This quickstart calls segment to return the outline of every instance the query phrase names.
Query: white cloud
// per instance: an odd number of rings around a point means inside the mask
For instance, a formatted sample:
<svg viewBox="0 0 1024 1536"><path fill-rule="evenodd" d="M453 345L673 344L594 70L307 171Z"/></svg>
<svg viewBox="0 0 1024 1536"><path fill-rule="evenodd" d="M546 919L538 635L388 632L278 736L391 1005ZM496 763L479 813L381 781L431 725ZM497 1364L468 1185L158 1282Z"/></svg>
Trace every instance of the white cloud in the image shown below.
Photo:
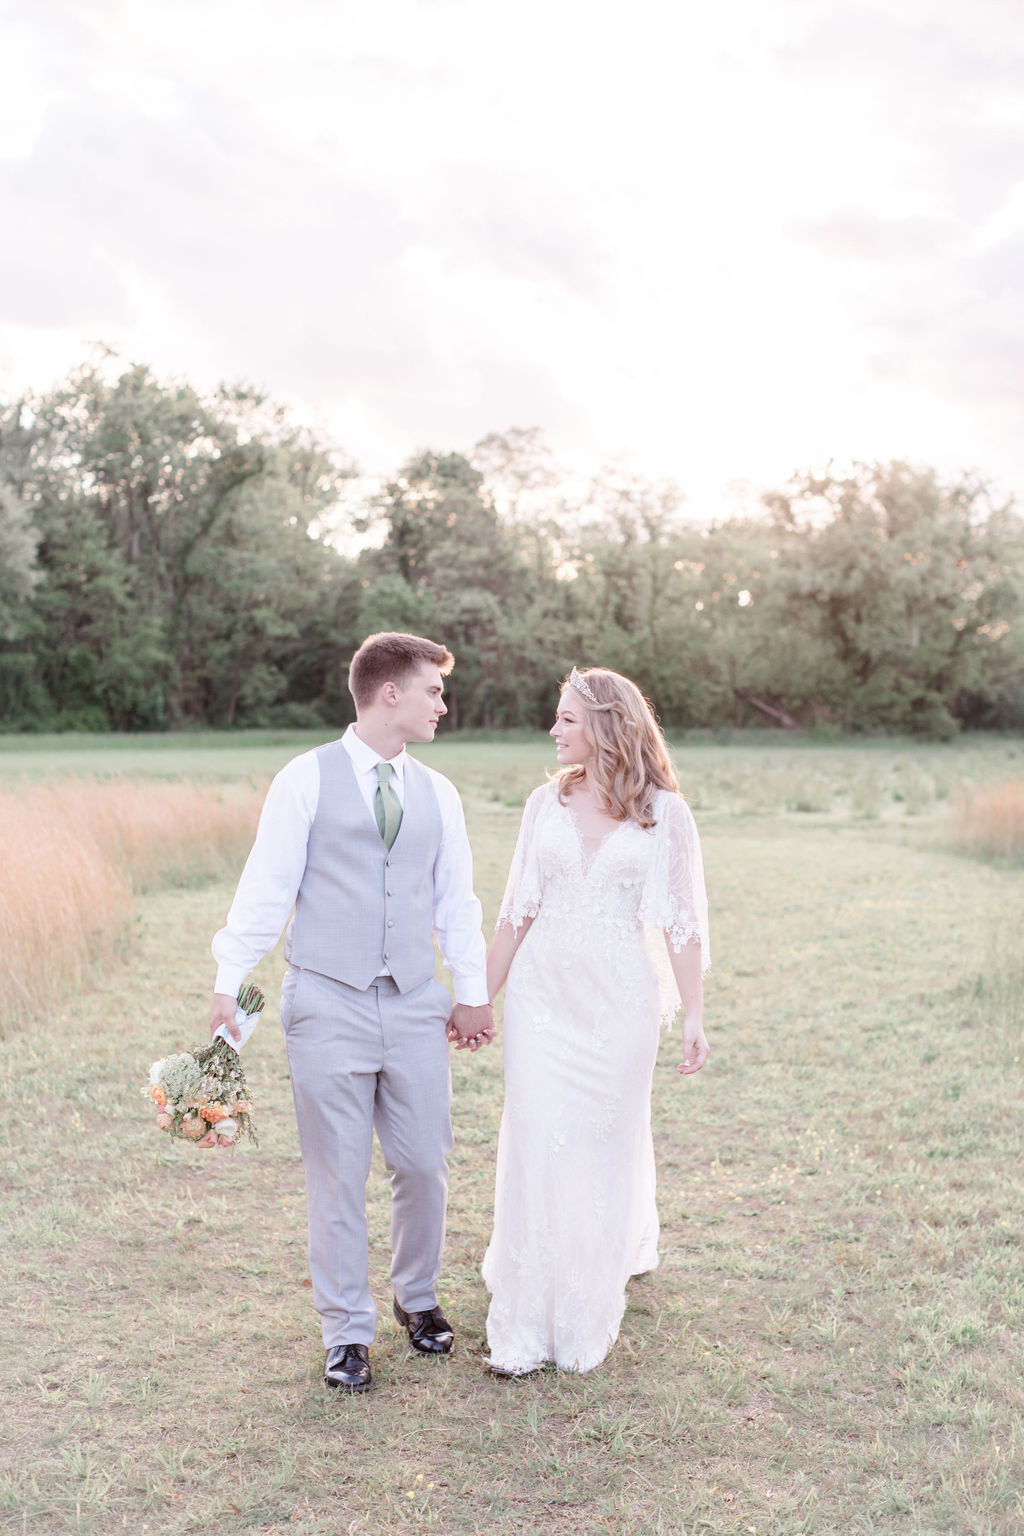
<svg viewBox="0 0 1024 1536"><path fill-rule="evenodd" d="M0 203L9 232L0 259L0 348L10 380L45 384L99 336L157 367L206 383L244 377L326 420L334 437L376 472L423 444L464 447L488 430L537 423L577 458L630 449L651 474L675 473L695 503L713 504L732 480L775 481L798 463L905 453L948 467L974 462L1024 490L1024 454L1017 427L1024 325L1019 277L1024 50L1018 0L905 0L897 12L879 0L747 0L722 8L639 0L632 8L558 0L482 5L466 0L398 0L372 7L350 0L198 1L42 0L10 29L6 81L23 82L0 112Z"/></svg>

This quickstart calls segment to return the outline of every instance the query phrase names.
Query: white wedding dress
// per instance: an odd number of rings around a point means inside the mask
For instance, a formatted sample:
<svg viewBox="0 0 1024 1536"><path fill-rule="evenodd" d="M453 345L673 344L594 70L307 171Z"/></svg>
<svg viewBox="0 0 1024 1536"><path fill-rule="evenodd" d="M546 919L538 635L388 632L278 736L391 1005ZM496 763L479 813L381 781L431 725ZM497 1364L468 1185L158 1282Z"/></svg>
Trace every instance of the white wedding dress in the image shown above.
<svg viewBox="0 0 1024 1536"><path fill-rule="evenodd" d="M692 814L678 794L658 791L654 829L624 821L599 841L582 838L570 807L551 782L534 791L527 802L499 921L516 927L533 918L509 970L504 1017L505 1102L497 1158L494 1228L482 1272L491 1294L487 1331L491 1367L510 1372L528 1371L548 1362L572 1371L588 1371L603 1359L619 1333L628 1277L656 1267L659 1228L649 1098L662 1018L670 1019L679 1003L663 935L678 950L692 938L700 941L704 968L709 960L706 898L699 842Z"/></svg>

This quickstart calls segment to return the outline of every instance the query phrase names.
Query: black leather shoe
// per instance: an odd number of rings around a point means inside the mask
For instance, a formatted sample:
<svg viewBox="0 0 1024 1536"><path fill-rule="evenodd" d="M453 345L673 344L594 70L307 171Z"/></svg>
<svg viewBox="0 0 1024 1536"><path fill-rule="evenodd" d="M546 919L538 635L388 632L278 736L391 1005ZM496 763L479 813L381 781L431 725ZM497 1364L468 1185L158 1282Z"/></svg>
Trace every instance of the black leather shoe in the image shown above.
<svg viewBox="0 0 1024 1536"><path fill-rule="evenodd" d="M453 1347L454 1336L450 1325L438 1306L422 1312L406 1312L395 1299L393 1304L394 1316L399 1323L406 1328L413 1349L424 1354L433 1355L450 1353Z"/></svg>
<svg viewBox="0 0 1024 1536"><path fill-rule="evenodd" d="M328 1388L360 1392L369 1389L372 1380L369 1362L369 1347L363 1344L341 1344L331 1348L326 1354L324 1380Z"/></svg>

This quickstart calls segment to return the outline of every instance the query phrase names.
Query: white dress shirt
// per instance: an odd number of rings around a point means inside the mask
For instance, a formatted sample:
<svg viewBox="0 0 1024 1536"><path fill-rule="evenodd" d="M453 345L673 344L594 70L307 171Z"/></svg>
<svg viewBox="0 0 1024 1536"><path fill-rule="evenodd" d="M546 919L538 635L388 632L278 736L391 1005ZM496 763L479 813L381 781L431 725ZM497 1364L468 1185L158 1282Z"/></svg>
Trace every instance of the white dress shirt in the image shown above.
<svg viewBox="0 0 1024 1536"><path fill-rule="evenodd" d="M255 842L244 867L225 925L215 936L211 947L218 966L215 991L234 997L254 965L275 945L291 913L305 869L309 831L317 810L320 788L319 763L315 749L294 758L273 779L262 810ZM435 865L433 923L443 958L453 978L456 1002L478 1006L487 1002L486 947L482 932L482 910L472 886L472 859L460 797L450 781L429 767L442 819L442 837ZM341 740L352 762L359 788L372 817L380 754L361 739L351 724ZM404 807L406 754L404 750L391 761L391 786Z"/></svg>

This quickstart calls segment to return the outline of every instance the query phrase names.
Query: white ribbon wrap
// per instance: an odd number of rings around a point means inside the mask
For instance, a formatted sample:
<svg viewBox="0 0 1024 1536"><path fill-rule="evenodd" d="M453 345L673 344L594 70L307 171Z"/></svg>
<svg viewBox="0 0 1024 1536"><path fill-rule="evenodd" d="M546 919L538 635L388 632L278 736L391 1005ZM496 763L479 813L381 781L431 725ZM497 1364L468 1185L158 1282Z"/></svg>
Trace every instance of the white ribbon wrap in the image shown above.
<svg viewBox="0 0 1024 1536"><path fill-rule="evenodd" d="M240 1006L236 1009L235 1024L242 1034L239 1041L234 1040L227 1030L227 1026L223 1025L217 1030L213 1038L222 1038L239 1053L251 1037L260 1019L260 1013L246 1014Z"/></svg>

